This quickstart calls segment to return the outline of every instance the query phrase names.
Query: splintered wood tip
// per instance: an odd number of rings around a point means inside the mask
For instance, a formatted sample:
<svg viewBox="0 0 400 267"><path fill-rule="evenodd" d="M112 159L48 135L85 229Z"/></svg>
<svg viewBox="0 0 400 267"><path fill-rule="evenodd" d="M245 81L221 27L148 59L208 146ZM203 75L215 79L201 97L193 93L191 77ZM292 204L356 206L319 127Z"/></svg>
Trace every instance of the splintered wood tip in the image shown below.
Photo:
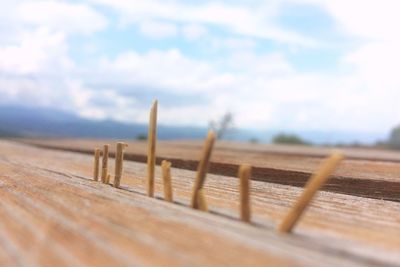
<svg viewBox="0 0 400 267"><path fill-rule="evenodd" d="M215 139L216 136L213 130L209 130L207 137L207 139L211 140L209 139Z"/></svg>
<svg viewBox="0 0 400 267"><path fill-rule="evenodd" d="M298 221L316 193L326 182L331 174L333 173L340 163L344 158L343 152L337 151L333 151L330 157L325 160L321 165L319 169L313 174L307 183L302 193L293 207L287 214L283 221L278 227L278 231L282 233L287 233L291 232L293 228Z"/></svg>
<svg viewBox="0 0 400 267"><path fill-rule="evenodd" d="M248 164L241 164L239 168L240 172L245 173L249 172L252 168L252 166Z"/></svg>
<svg viewBox="0 0 400 267"><path fill-rule="evenodd" d="M163 160L162 163L161 162L163 168L170 168L171 166L171 162L167 161L168 160Z"/></svg>
<svg viewBox="0 0 400 267"><path fill-rule="evenodd" d="M330 158L335 161L339 161L339 162L343 160L345 157L342 151L338 150L333 150L331 153L331 154Z"/></svg>
<svg viewBox="0 0 400 267"><path fill-rule="evenodd" d="M128 145L124 142L117 142L117 146L121 146L123 148L127 147Z"/></svg>

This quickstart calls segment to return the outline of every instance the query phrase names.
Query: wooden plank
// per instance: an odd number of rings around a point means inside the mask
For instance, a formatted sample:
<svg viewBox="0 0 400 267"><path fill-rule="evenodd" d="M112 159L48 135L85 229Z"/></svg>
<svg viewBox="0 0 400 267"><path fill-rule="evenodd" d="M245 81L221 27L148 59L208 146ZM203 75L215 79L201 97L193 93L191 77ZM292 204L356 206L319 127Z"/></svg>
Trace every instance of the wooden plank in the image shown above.
<svg viewBox="0 0 400 267"><path fill-rule="evenodd" d="M255 180L294 186L303 187L312 173L319 165L322 159L306 151L310 156L300 156L292 152L300 149L288 149L287 153L283 154L284 148L277 153L271 153L267 146L262 146L254 151L246 149L244 145L232 145L230 150L224 142L218 146L218 141L210 163L209 173L235 177L239 166L244 163L253 165L252 178ZM367 160L353 159L354 150L345 150L346 159L322 190L358 196L395 201L400 202L400 179L398 172L400 165L396 160L399 153L380 151L384 156L375 151L358 149L356 155L360 156L364 150ZM176 167L191 170L196 170L201 147L197 146L197 142L165 142L159 142L157 149L158 156L155 163L160 164L162 160L167 159ZM105 141L83 140L48 141L44 140L26 140L24 141L45 147L50 147L87 153L91 152L93 147L97 146ZM146 162L146 143L140 142L129 142L131 148L127 150L126 159L141 162ZM394 161L371 161L375 152L380 158ZM255 147L249 145L252 149Z"/></svg>
<svg viewBox="0 0 400 267"><path fill-rule="evenodd" d="M231 178L215 175L208 175L206 190L211 214L195 212L188 208L195 172L172 168L175 203L181 205L171 205L166 202L143 197L146 193L146 165L129 161L126 165L126 175L121 182L121 190L89 180L92 175L92 156L45 150L7 143L1 143L2 156L0 160L1 169L6 175L1 177L2 188L1 203L6 203L10 211L23 206L28 219L21 217L22 221L28 222L36 216L42 216L37 222L59 216L70 225L84 229L90 234L87 241L74 237L71 243L62 243L62 246L74 246L76 241L84 247L92 242L97 243L93 249L103 251L93 236L112 239L110 246L116 251L129 251L136 248L145 255L156 255L160 253L171 266L177 263L162 253L173 248L187 256L186 262L177 262L184 265L196 265L200 263L211 266L220 266L228 264L228 258L232 257L233 266L251 263L266 263L270 257L279 264L295 264L313 266L351 265L372 266L393 266L400 262L400 242L398 238L400 231L399 203L387 201L368 199L326 192L321 192L292 235L284 237L275 234L274 229L301 191L298 188L254 181L252 185L252 206L255 223L247 227L239 221L237 213L239 200L238 181ZM144 240L156 236L155 244L161 242L166 246L159 250L148 247L137 240L133 242L130 238L144 232ZM155 193L156 198L162 199L163 186L160 167L156 166ZM186 247L187 240L200 238L208 241L201 244L201 249L197 250ZM125 234L130 233L128 240L121 237L113 239L114 231L119 233L121 224ZM184 232L184 238L180 235L176 236L176 224L183 221L186 228L182 231L180 223L177 232ZM134 254L135 263L142 261L148 264L146 256ZM119 256L105 254L103 261L109 263ZM73 255L77 260L86 262L85 255ZM35 200L47 207L25 206L34 204ZM60 233L57 233L55 243L67 241L58 240ZM193 228L197 230L196 235L191 235ZM159 261L150 265L162 265ZM151 229L147 229L148 224L154 225ZM220 245L228 249L217 249ZM61 229L68 232L74 229ZM255 262L251 261L248 256L254 258ZM56 226L60 221L51 223ZM236 255L245 255L245 259ZM19 236L18 231L12 236ZM45 212L50 209L53 213ZM17 243L17 247L23 244Z"/></svg>

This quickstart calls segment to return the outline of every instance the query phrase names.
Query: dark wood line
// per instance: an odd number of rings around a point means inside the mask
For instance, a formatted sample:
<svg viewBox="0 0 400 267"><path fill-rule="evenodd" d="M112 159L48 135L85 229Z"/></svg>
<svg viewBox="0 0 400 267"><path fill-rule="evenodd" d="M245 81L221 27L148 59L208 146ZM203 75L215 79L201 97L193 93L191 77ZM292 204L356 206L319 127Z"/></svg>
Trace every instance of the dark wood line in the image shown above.
<svg viewBox="0 0 400 267"><path fill-rule="evenodd" d="M400 202L400 182L396 182L380 180L364 179L342 176L332 176L321 190L325 191L357 196L366 198L386 200L396 202ZM262 167L253 167L251 180L301 187L305 187L304 186L312 173L306 172L294 171ZM226 163L210 162L209 169L209 173L236 178L239 165ZM164 157L156 157L156 164L160 166L163 159L167 160L172 163L172 167L194 171L197 169L198 160L188 160L176 158ZM73 148L58 147L42 144L33 144L33 146L49 149L74 152L93 155L93 150ZM125 153L125 160L133 161L143 163L147 163L147 156L142 154ZM116 153L109 151L109 157L114 158Z"/></svg>

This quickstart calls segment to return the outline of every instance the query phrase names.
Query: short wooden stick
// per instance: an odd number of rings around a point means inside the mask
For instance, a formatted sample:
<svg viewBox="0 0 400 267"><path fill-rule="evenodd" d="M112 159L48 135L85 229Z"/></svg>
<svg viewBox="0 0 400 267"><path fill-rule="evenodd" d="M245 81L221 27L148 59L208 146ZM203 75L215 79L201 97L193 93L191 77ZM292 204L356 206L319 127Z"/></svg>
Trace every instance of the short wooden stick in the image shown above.
<svg viewBox="0 0 400 267"><path fill-rule="evenodd" d="M119 188L122 177L123 168L124 150L127 146L127 144L122 142L118 142L116 147L115 164L115 172L114 183L114 187Z"/></svg>
<svg viewBox="0 0 400 267"><path fill-rule="evenodd" d="M153 104L151 108L149 122L148 136L147 167L147 195L151 197L155 196L154 195L154 180L155 168L156 154L155 156L156 150L157 128L157 111L158 103L156 99Z"/></svg>
<svg viewBox="0 0 400 267"><path fill-rule="evenodd" d="M169 202L173 202L173 195L171 177L171 172L170 170L171 166L171 162L164 160L163 160L161 165L162 169L163 180L164 188L164 199Z"/></svg>
<svg viewBox="0 0 400 267"><path fill-rule="evenodd" d="M331 156L323 162L317 172L314 174L312 176L307 183L304 190L291 210L287 214L283 221L278 227L278 231L283 233L287 233L291 232L293 228L303 213L318 190L325 184L329 177L334 171L337 167L344 157L342 153L338 152L333 152Z"/></svg>
<svg viewBox="0 0 400 267"><path fill-rule="evenodd" d="M199 192L203 187L208 169L210 159L213 147L215 140L215 135L213 131L209 131L203 150L201 158L198 165L196 178L194 184L191 202L191 206L195 209L199 209L199 198L198 196Z"/></svg>
<svg viewBox="0 0 400 267"><path fill-rule="evenodd" d="M99 148L95 148L94 155L94 166L93 175L94 181L98 181L99 177L99 168L100 154L100 150Z"/></svg>
<svg viewBox="0 0 400 267"><path fill-rule="evenodd" d="M103 146L102 161L102 170L101 181L104 183L106 183L108 172L108 158L109 154L108 149L109 151L109 146L110 145L106 144Z"/></svg>
<svg viewBox="0 0 400 267"><path fill-rule="evenodd" d="M249 165L241 165L239 169L238 175L239 179L240 202L240 217L242 221L246 222L250 222L251 218L250 201L250 186L251 166Z"/></svg>

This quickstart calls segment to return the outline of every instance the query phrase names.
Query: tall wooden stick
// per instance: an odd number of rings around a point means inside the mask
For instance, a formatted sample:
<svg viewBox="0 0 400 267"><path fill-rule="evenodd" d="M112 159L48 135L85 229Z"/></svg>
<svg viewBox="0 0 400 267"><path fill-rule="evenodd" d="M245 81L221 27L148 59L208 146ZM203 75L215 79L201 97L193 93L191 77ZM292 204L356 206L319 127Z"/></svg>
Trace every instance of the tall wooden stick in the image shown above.
<svg viewBox="0 0 400 267"><path fill-rule="evenodd" d="M213 147L215 140L215 135L213 131L209 131L203 150L202 156L199 162L198 168L192 195L191 206L195 209L199 209L199 192L203 187L208 169L210 159ZM204 196L201 196L203 200L204 202Z"/></svg>
<svg viewBox="0 0 400 267"><path fill-rule="evenodd" d="M239 184L240 198L240 217L242 221L246 222L250 222L251 218L250 201L250 184L251 166L249 165L241 165L238 174L239 180L240 186Z"/></svg>
<svg viewBox="0 0 400 267"><path fill-rule="evenodd" d="M120 186L120 182L122 177L123 165L124 154L124 150L127 146L127 144L122 142L118 142L116 147L115 164L115 172L114 183L114 187L118 188Z"/></svg>
<svg viewBox="0 0 400 267"><path fill-rule="evenodd" d="M106 184L108 172L108 150L109 146L110 145L106 144L103 146L102 161L102 170L101 181Z"/></svg>
<svg viewBox="0 0 400 267"><path fill-rule="evenodd" d="M164 190L164 199L169 202L173 202L173 195L172 186L170 169L171 165L171 162L164 160L163 160L161 165L162 169L163 178Z"/></svg>
<svg viewBox="0 0 400 267"><path fill-rule="evenodd" d="M154 194L154 182L155 166L156 154L155 156L156 150L157 128L157 108L158 104L157 100L155 100L151 108L149 121L148 140L148 145L147 168L147 195L153 198Z"/></svg>
<svg viewBox="0 0 400 267"><path fill-rule="evenodd" d="M99 177L99 168L100 154L100 150L99 148L95 148L94 155L94 166L93 175L94 181L98 181Z"/></svg>
<svg viewBox="0 0 400 267"><path fill-rule="evenodd" d="M319 169L310 179L307 183L303 192L293 207L288 213L278 228L278 232L286 233L291 232L293 228L316 193L326 182L331 174L337 167L344 157L342 153L338 152L333 152L331 156L323 162Z"/></svg>

